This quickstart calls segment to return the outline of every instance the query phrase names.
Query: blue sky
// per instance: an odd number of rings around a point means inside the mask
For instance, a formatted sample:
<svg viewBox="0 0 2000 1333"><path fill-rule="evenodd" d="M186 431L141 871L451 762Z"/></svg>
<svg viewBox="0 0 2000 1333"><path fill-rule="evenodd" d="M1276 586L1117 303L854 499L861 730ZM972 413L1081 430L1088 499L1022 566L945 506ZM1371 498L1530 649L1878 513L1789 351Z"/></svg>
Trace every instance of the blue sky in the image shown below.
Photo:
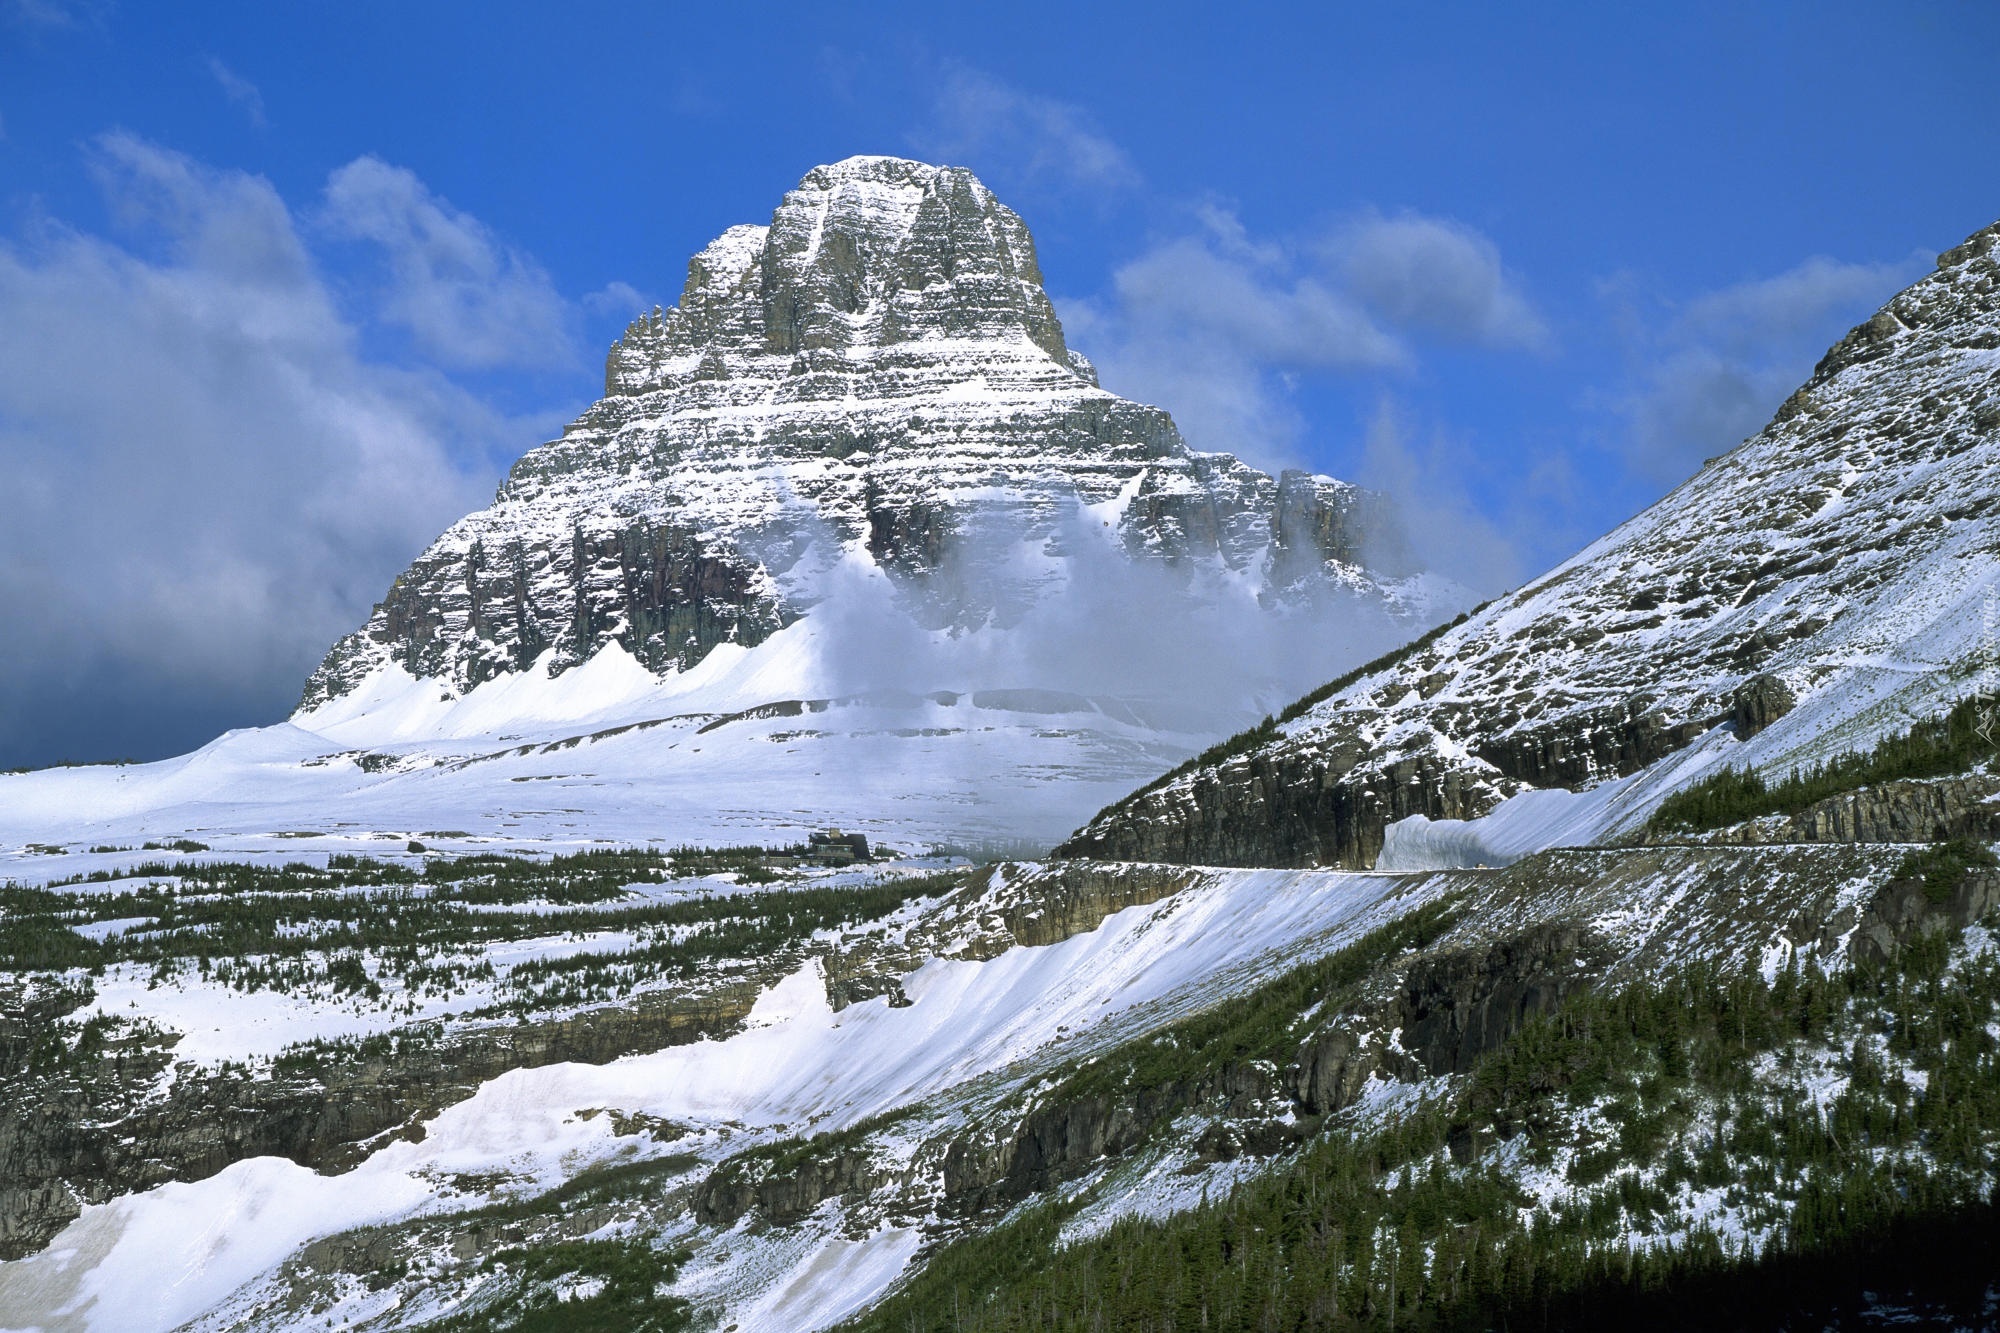
<svg viewBox="0 0 2000 1333"><path fill-rule="evenodd" d="M690 254L731 223L760 220L811 165L866 151L968 164L1028 220L1072 342L1099 362L1107 386L1169 407L1196 444L1393 488L1440 566L1488 592L1533 573L1638 509L1765 420L1829 343L1966 234L2000 217L2000 8L1985 3L1660 6L759 6L447 4L147 5L96 0L0 0L0 625L0 765L171 753L287 713L303 675L434 533L488 496L501 469L596 395L603 349L640 305L673 302Z"/></svg>

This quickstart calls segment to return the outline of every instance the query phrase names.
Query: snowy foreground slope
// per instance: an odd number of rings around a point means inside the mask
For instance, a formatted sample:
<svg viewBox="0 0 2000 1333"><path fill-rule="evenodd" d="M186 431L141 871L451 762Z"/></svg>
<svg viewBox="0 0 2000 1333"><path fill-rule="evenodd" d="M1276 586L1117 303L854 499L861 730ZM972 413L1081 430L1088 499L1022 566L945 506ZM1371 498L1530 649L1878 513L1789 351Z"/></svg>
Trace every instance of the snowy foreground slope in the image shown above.
<svg viewBox="0 0 2000 1333"><path fill-rule="evenodd" d="M1143 1031L1311 951L1323 951L1379 921L1405 890L1393 879L1252 872L1223 875L1161 905L1118 913L1102 928L1044 948L1012 948L985 962L932 959L904 980L905 1008L874 1001L833 1012L817 963L766 991L738 1035L597 1066L559 1065L505 1075L430 1123L421 1142L387 1147L350 1172L329 1178L276 1158L244 1161L205 1181L169 1186L89 1210L39 1257L0 1267L0 1309L11 1327L169 1329L210 1311L260 1327L257 1280L311 1239L355 1227L475 1205L463 1181L502 1179L507 1193L546 1190L592 1165L655 1150L594 1109L670 1121L686 1130L672 1145L711 1163L790 1132L832 1132L896 1108L933 1100L940 1118L964 1114L960 1102L990 1101L1037 1076L1048 1055L1087 1030L1093 1043ZM826 1282L802 1298L812 1317L766 1328L830 1324L893 1280L915 1249L917 1231L888 1225L876 1230L830 1274L817 1277L809 1255L839 1239L816 1234L805 1256L763 1246L702 1279L732 1303L781 1302L794 1282Z"/></svg>
<svg viewBox="0 0 2000 1333"><path fill-rule="evenodd" d="M191 838L232 854L384 850L416 837L452 849L629 843L686 844L786 843L827 824L862 830L879 841L919 850L934 842L1051 841L1090 808L1191 752L1235 719L1188 708L1048 691L828 694L807 621L748 651L726 645L688 676L661 682L613 646L553 682L538 673L511 674L453 699L392 665L361 690L279 726L230 733L191 755L156 763L0 774L0 875L40 876L55 867L28 845L70 848Z"/></svg>
<svg viewBox="0 0 2000 1333"><path fill-rule="evenodd" d="M1303 1045L1293 1071L1228 1075L1231 1091L1134 1101L1123 1115L1161 1123L1128 1148L1082 1131L1043 1176L1021 1176L1022 1152L1052 1111L1079 1126L1065 1083L1169 1027L1426 911L1439 923L1420 952L1392 945L1369 964L1393 992L1418 993L1425 960L1482 959L1501 990L1522 983L1520 941L1557 928L1539 985L1554 995L1583 982L1612 984L1705 959L1758 959L1771 977L1799 956L1838 960L1890 876L1896 855L1857 849L1684 849L1550 861L1529 878L1477 871L1408 876L1122 867L1090 872L1101 906L1135 902L1066 939L1027 945L1057 901L1077 902L1077 869L1012 866L845 942L764 990L735 1034L596 1065L560 1064L506 1073L428 1120L417 1142L392 1141L335 1175L267 1157L90 1207L39 1254L0 1267L0 1327L50 1329L403 1327L502 1297L506 1275L476 1261L504 1245L577 1235L653 1237L647 1244L690 1249L672 1289L719 1329L825 1328L880 1298L933 1245L998 1223L1011 1201L1050 1189L1086 1237L1122 1214L1170 1215L1275 1166L1321 1117L1359 1132L1451 1084L1452 1055L1429 1074L1436 1019L1407 1011L1399 1031L1352 1038L1320 1004L1291 1020ZM534 1208L536 1195L651 1161L638 1212ZM831 1007L829 975L865 964L871 952L906 965L896 996ZM1696 1190L1678 1205L1751 1236L1768 1225ZM1263 1149L1196 1152L1207 1128ZM1326 1074L1315 1043L1330 1040L1351 1075Z"/></svg>
<svg viewBox="0 0 2000 1333"><path fill-rule="evenodd" d="M1531 848L1602 837L1639 825L1663 793L1725 764L1776 775L1869 744L2000 680L2000 225L1979 232L1832 349L1766 428L1642 513L1540 578L1287 719L1221 765L1181 775L1103 813L1064 847L1071 854L1242 864L1498 864Z"/></svg>

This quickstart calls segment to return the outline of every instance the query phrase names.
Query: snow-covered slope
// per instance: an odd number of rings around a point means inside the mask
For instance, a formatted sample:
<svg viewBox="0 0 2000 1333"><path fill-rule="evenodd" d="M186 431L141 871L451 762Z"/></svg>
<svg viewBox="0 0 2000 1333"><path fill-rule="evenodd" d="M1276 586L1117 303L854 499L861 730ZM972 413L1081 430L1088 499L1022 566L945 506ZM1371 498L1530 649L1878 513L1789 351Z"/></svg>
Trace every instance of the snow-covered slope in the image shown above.
<svg viewBox="0 0 2000 1333"><path fill-rule="evenodd" d="M693 672L661 682L612 645L583 667L551 681L540 670L503 676L456 697L391 665L358 690L288 724L229 733L190 755L145 765L85 767L0 776L0 880L68 872L29 845L82 847L191 838L233 855L365 850L365 844L420 838L442 849L560 847L609 842L666 845L786 844L831 823L896 847L1054 841L1084 813L1238 723L1239 716L1055 691L975 689L976 673L949 689L828 696L796 676L813 663L811 623L802 621L751 651L726 644Z"/></svg>
<svg viewBox="0 0 2000 1333"><path fill-rule="evenodd" d="M1500 812L1479 830L1404 825L1390 842L1391 864L1501 862L1534 847L1584 840L1634 824L1668 791L1723 763L1774 773L1868 743L1979 689L1993 689L2000 533L2000 225L1976 234L1832 350L1766 429L1558 568L1292 717L1271 737L1223 763L1143 792L1103 813L1066 845L1074 854L1246 864L1375 864L1389 826L1406 819L1465 821Z"/></svg>
<svg viewBox="0 0 2000 1333"><path fill-rule="evenodd" d="M1025 1143L1069 1163L1042 1185L1024 1173L1027 1198L1098 1201L1079 1226L1099 1229L1121 1215L1181 1213L1264 1171L1283 1171L1296 1140L1355 1133L1452 1085L1415 1055L1439 1034L1429 1019L1356 1044L1340 987L1288 991L1307 1034L1317 1020L1356 1063L1350 1094L1313 1093L1319 1036L1280 1036L1296 1065L1240 1064L1223 1041L1208 1076L1147 1110L1145 1085L1081 1093L1067 1083L1114 1054L1174 1044L1168 1025L1240 999L1393 923L1435 910L1448 926L1374 944L1375 997L1429 993L1414 978L1450 976L1467 1006L1515 1025L1573 985L1581 957L1593 976L1625 983L1673 966L1762 958L1767 980L1801 954L1838 963L1861 915L1892 876L1902 848L1814 848L1555 854L1534 870L1410 875L1111 867L1095 874L1155 884L1160 893L1053 944L968 948L983 922L1020 908L1051 910L1077 867L1004 866L982 885L864 929L832 949L919 947L896 991L834 1009L820 959L765 990L737 1033L596 1065L565 1063L510 1071L426 1120L421 1136L381 1143L351 1170L325 1175L273 1156L241 1160L201 1180L160 1186L90 1206L42 1251L0 1267L0 1325L59 1330L401 1328L494 1301L490 1262L503 1245L630 1233L633 1223L564 1208L563 1183L652 1163L641 1230L659 1247L693 1252L674 1290L720 1327L791 1332L831 1326L922 1266L925 1248L1003 1220L980 1203L980 1156ZM1276 1113L1277 1145L1217 1154L1195 1143L1210 1126L1246 1128ZM774 1191L725 1204L733 1170L821 1183L796 1206ZM1526 978L1546 984L1532 1004L1506 988Z"/></svg>
<svg viewBox="0 0 2000 1333"><path fill-rule="evenodd" d="M389 1145L351 1172L327 1177L275 1157L242 1161L203 1181L167 1186L90 1209L41 1255L0 1268L0 1323L53 1329L164 1330L214 1311L215 1326L291 1327L305 1320L257 1305L254 1283L311 1240L347 1229L468 1206L467 1181L508 1180L517 1193L539 1193L589 1166L627 1159L635 1145L623 1117L654 1118L689 1127L674 1149L708 1163L797 1132L833 1132L889 1110L943 1095L989 1099L1068 1054L1087 1025L1094 1045L1141 1033L1252 981L1336 947L1423 898L1391 878L1252 873L1209 877L1196 891L1118 914L1094 931L1045 948L1016 948L985 962L934 959L905 980L908 1006L872 1002L832 1012L816 965L765 993L740 1034L596 1066L564 1064L506 1074L431 1122L419 1142ZM880 1293L913 1256L919 1233L887 1227L866 1238L886 1262L858 1265L843 1303L826 1289L792 1318L752 1319L746 1329L822 1328ZM791 1276L746 1242L730 1274L709 1276L730 1307L781 1298ZM837 1234L812 1236L815 1249L836 1242Z"/></svg>

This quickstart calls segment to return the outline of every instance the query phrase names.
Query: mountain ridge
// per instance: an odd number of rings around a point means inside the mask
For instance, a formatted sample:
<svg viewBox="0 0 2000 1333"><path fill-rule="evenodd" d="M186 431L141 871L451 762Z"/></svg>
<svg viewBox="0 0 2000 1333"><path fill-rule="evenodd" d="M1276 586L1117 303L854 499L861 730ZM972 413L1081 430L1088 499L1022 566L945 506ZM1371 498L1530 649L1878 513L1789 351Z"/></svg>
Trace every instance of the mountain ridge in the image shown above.
<svg viewBox="0 0 2000 1333"><path fill-rule="evenodd" d="M1946 711L1973 672L1992 668L1993 553L2000 540L2000 271L1998 223L1939 256L1938 266L1835 344L1765 429L1569 560L1306 710L1260 743L1242 743L1220 763L1143 791L1103 811L1058 849L1062 855L1229 864L1376 866L1395 824L1421 835L1432 821L1465 826L1521 795L1599 792L1599 807L1559 836L1594 836L1634 827L1667 787L1720 763L1777 771L1867 744L1911 718ZM1453 827L1461 845L1438 856L1500 860L1519 853ZM1542 799L1543 814L1578 803Z"/></svg>

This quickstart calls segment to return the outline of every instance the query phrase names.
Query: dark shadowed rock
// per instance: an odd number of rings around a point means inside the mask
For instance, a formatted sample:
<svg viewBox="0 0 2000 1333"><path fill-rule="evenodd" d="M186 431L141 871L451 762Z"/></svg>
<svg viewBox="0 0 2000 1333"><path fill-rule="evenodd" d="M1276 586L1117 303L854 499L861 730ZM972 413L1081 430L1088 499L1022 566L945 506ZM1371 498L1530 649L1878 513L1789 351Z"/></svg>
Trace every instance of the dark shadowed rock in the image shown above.
<svg viewBox="0 0 2000 1333"><path fill-rule="evenodd" d="M1783 679L1772 673L1760 673L1739 686L1732 698L1732 719L1737 737L1747 740L1789 713L1796 705L1796 696Z"/></svg>

